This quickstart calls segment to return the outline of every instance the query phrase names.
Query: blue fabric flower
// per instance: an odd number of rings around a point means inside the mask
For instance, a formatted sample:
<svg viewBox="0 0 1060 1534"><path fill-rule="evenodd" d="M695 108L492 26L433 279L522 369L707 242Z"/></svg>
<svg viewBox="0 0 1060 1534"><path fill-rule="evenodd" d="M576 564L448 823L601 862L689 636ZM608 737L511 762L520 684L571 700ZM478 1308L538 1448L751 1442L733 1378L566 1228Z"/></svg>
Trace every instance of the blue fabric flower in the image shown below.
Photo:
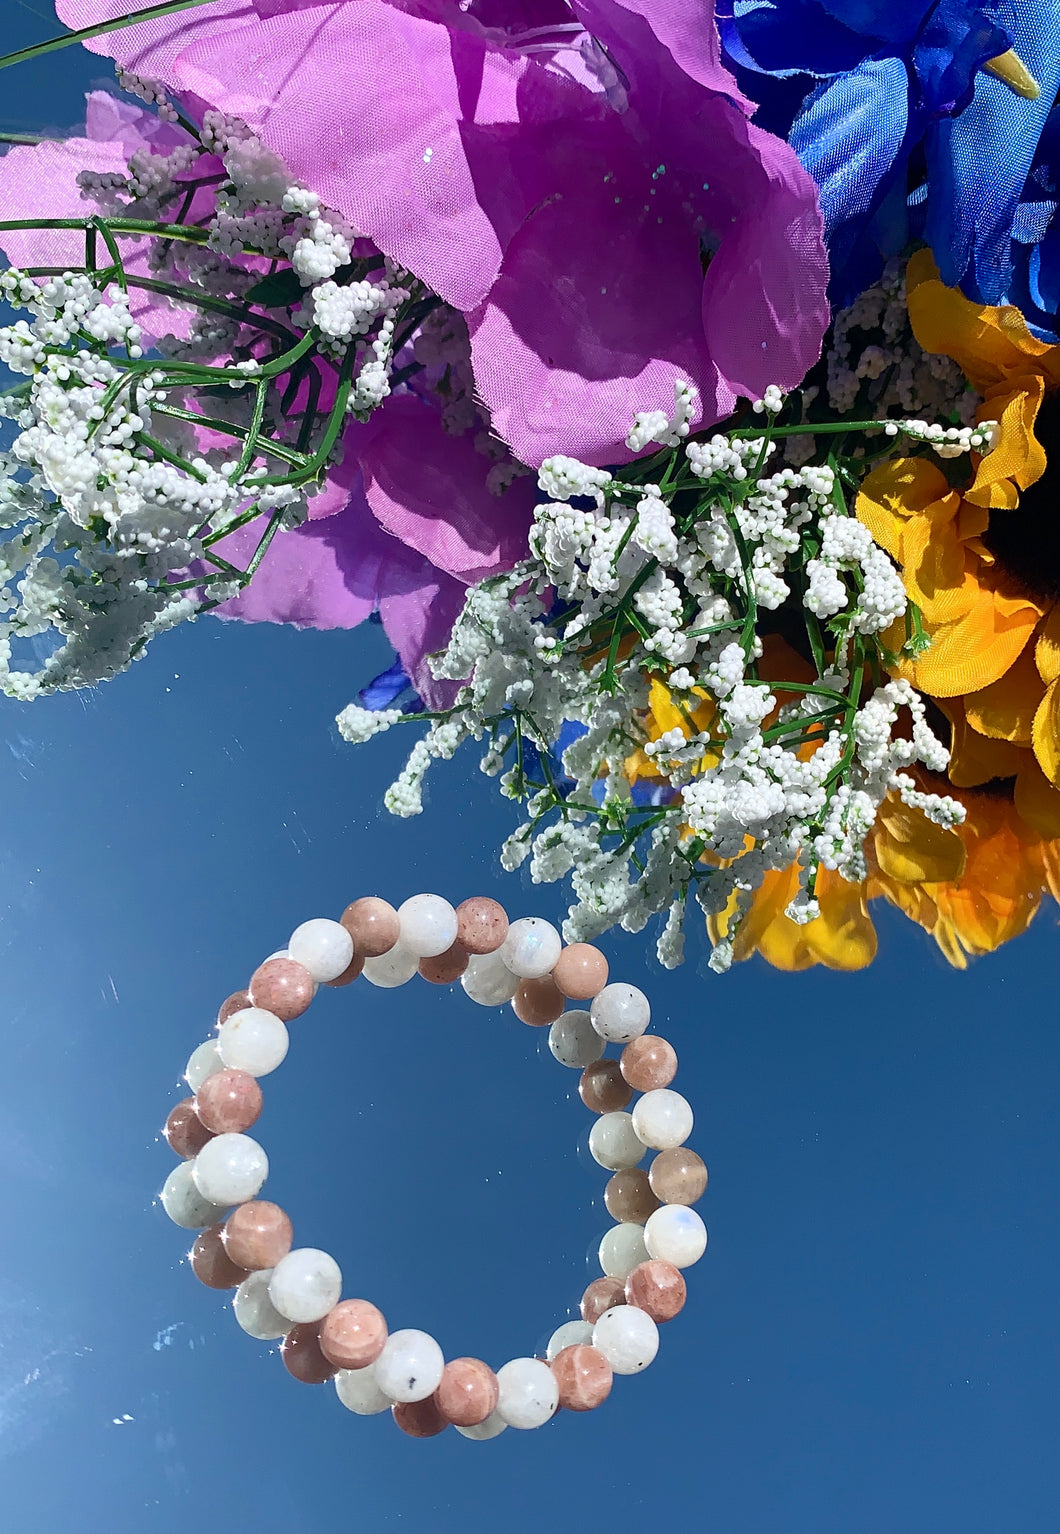
<svg viewBox="0 0 1060 1534"><path fill-rule="evenodd" d="M730 0L732 13L718 17L722 41L743 90L760 104L757 122L787 137L819 187L833 272L832 301L844 305L878 277L883 261L918 236L930 242L944 280L983 302L1005 302L1022 282L1028 232L1043 225L1020 213L1025 187L1060 81L1060 0L1045 0L1033 9L1027 0L940 0L885 4L882 0ZM982 68L1013 49L1041 89L1037 100L1028 99ZM1041 296L1056 286L1047 274Z"/></svg>

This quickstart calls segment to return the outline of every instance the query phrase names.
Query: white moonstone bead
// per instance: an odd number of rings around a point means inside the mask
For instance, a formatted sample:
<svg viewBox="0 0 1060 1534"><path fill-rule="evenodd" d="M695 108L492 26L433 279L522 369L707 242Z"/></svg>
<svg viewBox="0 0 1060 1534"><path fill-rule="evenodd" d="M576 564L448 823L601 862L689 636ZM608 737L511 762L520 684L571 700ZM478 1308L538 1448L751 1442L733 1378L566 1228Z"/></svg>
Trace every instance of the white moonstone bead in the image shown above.
<svg viewBox="0 0 1060 1534"><path fill-rule="evenodd" d="M253 1272L236 1289L232 1302L234 1315L240 1327L249 1335L259 1340L275 1340L286 1335L292 1329L290 1320L278 1312L270 1300L268 1287L273 1269L264 1269Z"/></svg>
<svg viewBox="0 0 1060 1534"><path fill-rule="evenodd" d="M286 1056L289 1046L289 1035L285 1024L273 1014L258 1008L246 1008L233 1014L220 1027L218 1033L218 1047L221 1059L226 1067L243 1070L256 1077L269 1074L279 1066Z"/></svg>
<svg viewBox="0 0 1060 1534"><path fill-rule="evenodd" d="M625 1044L644 1033L650 1021L650 1005L644 993L635 986L622 982L615 982L605 986L592 1001L590 1012L592 1025L604 1040Z"/></svg>
<svg viewBox="0 0 1060 1534"><path fill-rule="evenodd" d="M499 1392L497 1412L509 1426L521 1429L532 1429L540 1426L551 1419L558 1407L558 1383L548 1364L533 1358L519 1358L507 1362L497 1373Z"/></svg>
<svg viewBox="0 0 1060 1534"><path fill-rule="evenodd" d="M549 1047L554 1057L565 1066L581 1069L599 1059L604 1053L605 1043L592 1026L589 1011L576 1009L563 1013L550 1027L548 1039Z"/></svg>
<svg viewBox="0 0 1060 1534"><path fill-rule="evenodd" d="M616 1374L629 1375L639 1373L653 1361L658 1351L659 1337L657 1324L646 1312L632 1305L625 1304L614 1307L604 1312L597 1321L593 1330L592 1343L605 1357Z"/></svg>
<svg viewBox="0 0 1060 1534"><path fill-rule="evenodd" d="M193 1178L202 1195L216 1205L225 1206L244 1203L256 1197L268 1174L268 1158L260 1144L249 1135L238 1133L222 1133L209 1140L191 1163Z"/></svg>
<svg viewBox="0 0 1060 1534"><path fill-rule="evenodd" d="M648 1260L649 1254L644 1238L644 1229L639 1223L623 1222L612 1227L602 1238L598 1253L601 1269L605 1275L624 1282L636 1266Z"/></svg>
<svg viewBox="0 0 1060 1534"><path fill-rule="evenodd" d="M418 957L399 943L383 955L365 958L362 972L365 979L375 986L381 988L395 988L405 983L418 973Z"/></svg>
<svg viewBox="0 0 1060 1534"><path fill-rule="evenodd" d="M562 939L556 928L541 918L520 918L511 924L506 937L498 951L505 966L518 978L539 978L551 972L562 950Z"/></svg>
<svg viewBox="0 0 1060 1534"><path fill-rule="evenodd" d="M199 1045L193 1052L188 1061L184 1075L187 1082L193 1093L196 1093L208 1077L225 1069L225 1063L220 1056L217 1038L212 1038Z"/></svg>
<svg viewBox="0 0 1060 1534"><path fill-rule="evenodd" d="M193 1163L187 1160L174 1168L167 1178L161 1191L160 1198L165 1213L175 1224L185 1229L200 1229L218 1223L225 1216L228 1206L219 1206L203 1196L192 1177Z"/></svg>
<svg viewBox="0 0 1060 1534"><path fill-rule="evenodd" d="M324 918L314 918L301 924L292 934L288 944L289 958L305 967L316 982L333 981L348 968L353 958L353 940L349 932L339 922Z"/></svg>
<svg viewBox="0 0 1060 1534"><path fill-rule="evenodd" d="M379 1357L373 1366L378 1385L394 1402L419 1402L431 1395L441 1382L445 1364L441 1347L428 1333L415 1329L403 1329L390 1334Z"/></svg>
<svg viewBox="0 0 1060 1534"><path fill-rule="evenodd" d="M618 1170L636 1166L644 1156L646 1148L634 1131L632 1117L629 1113L617 1111L598 1116L591 1129L589 1137L589 1150L594 1160L608 1170Z"/></svg>
<svg viewBox="0 0 1060 1534"><path fill-rule="evenodd" d="M338 1263L326 1252L313 1248L296 1248L284 1256L274 1267L269 1284L270 1299L278 1311L292 1322L301 1323L321 1320L337 1303L341 1294L342 1276Z"/></svg>
<svg viewBox="0 0 1060 1534"><path fill-rule="evenodd" d="M679 1268L691 1266L701 1258L707 1246L707 1231L701 1217L692 1209L682 1205L665 1205L650 1216L644 1227L644 1238L651 1258L666 1261Z"/></svg>
<svg viewBox="0 0 1060 1534"><path fill-rule="evenodd" d="M683 1145L691 1133L694 1121L692 1107L681 1094L668 1088L650 1090L641 1096L632 1111L633 1128L638 1136L647 1147L659 1150L671 1149Z"/></svg>
<svg viewBox="0 0 1060 1534"><path fill-rule="evenodd" d="M456 1425L456 1432L468 1439L475 1441L487 1441L494 1438L506 1429L507 1424L496 1410L480 1423L465 1427Z"/></svg>
<svg viewBox="0 0 1060 1534"><path fill-rule="evenodd" d="M400 923L399 943L418 958L435 957L447 951L456 942L458 921L455 909L445 898L431 894L419 894L406 899L397 910Z"/></svg>
<svg viewBox="0 0 1060 1534"><path fill-rule="evenodd" d="M590 1343L593 1329L592 1323L581 1320L573 1320L560 1325L553 1333L548 1342L546 1352L547 1360L550 1364L565 1347Z"/></svg>
<svg viewBox="0 0 1060 1534"><path fill-rule="evenodd" d="M460 981L462 988L471 1000L484 1006L503 1006L514 997L520 980L504 963L498 950L484 955L472 956Z"/></svg>
<svg viewBox="0 0 1060 1534"><path fill-rule="evenodd" d="M374 1365L359 1369L340 1369L334 1377L336 1392L343 1405L351 1411L359 1415L374 1415L389 1409L393 1402L380 1388L375 1378Z"/></svg>

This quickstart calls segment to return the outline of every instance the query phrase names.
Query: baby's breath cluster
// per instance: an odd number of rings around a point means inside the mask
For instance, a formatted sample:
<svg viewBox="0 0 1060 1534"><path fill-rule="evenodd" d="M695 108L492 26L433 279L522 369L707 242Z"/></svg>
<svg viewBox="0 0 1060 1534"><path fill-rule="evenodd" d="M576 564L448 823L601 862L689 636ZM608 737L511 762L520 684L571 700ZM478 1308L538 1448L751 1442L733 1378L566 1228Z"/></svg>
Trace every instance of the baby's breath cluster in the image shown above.
<svg viewBox="0 0 1060 1534"><path fill-rule="evenodd" d="M0 472L0 683L17 698L94 683L122 670L156 632L238 592L252 576L273 535L300 522L326 471L349 415L364 419L390 392L395 360L438 301L292 178L281 160L239 122L208 111L199 129L180 120L183 142L164 152L147 145L132 154L125 175L82 173L82 195L91 210L65 227L84 230L85 254L81 268L10 270L0 276L0 297L22 315L0 331L0 362L24 380L1 397L0 411L11 423ZM226 535L253 522L260 533L251 558L234 565L222 549ZM174 124L179 117L156 84L129 76L122 82Z"/></svg>
<svg viewBox="0 0 1060 1534"><path fill-rule="evenodd" d="M664 450L615 472L556 456L542 465L529 557L509 574L472 587L447 649L432 664L437 677L463 683L451 710L428 716L347 708L337 722L348 740L363 740L405 718L431 721L386 801L401 816L420 812L425 773L469 736L486 744L481 768L527 808L527 818L501 849L506 868L527 862L535 882L570 877L575 897L564 930L569 941L590 939L615 924L637 932L655 915L665 918L657 947L663 964L680 962L684 913L691 896L709 916L727 913L727 934L711 958L716 969L728 967L736 927L766 873L799 863L802 885L787 914L800 923L818 916L814 885L821 866L854 881L866 876L864 843L883 799L892 793L943 826L953 826L964 813L955 801L921 791L909 768L944 771L949 755L929 726L922 701L906 682L887 680L885 666L904 617L914 649L917 628L897 570L846 505L860 472L852 457L826 451L831 425L818 428L825 445L815 464L783 464L779 443L802 427L777 425L787 401L775 387L752 405L754 425L690 439L690 387L681 386L671 415L642 412L630 432L631 447L659 443ZM933 431L917 421L914 441L933 445Z"/></svg>

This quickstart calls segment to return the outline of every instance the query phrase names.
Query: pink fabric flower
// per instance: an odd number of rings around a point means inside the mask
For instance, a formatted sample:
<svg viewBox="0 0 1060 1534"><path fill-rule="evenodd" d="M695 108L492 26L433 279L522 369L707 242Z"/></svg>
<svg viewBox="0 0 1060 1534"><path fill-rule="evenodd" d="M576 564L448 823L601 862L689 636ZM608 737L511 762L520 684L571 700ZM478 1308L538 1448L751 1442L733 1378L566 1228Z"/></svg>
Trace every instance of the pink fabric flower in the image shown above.
<svg viewBox="0 0 1060 1534"><path fill-rule="evenodd" d="M827 273L815 187L786 144L749 124L747 105L721 63L709 0L573 0L570 6L475 0L467 11L426 0L400 7L385 0L293 5L284 0L228 1L110 35L105 44L123 62L246 120L322 198L469 316L476 385L505 441L529 465L562 451L600 464L628 459L624 441L636 410L671 407L675 380L686 377L699 388L703 425L729 414L737 394L759 395L770 382L793 387L815 361L827 319ZM61 0L60 13L73 26L114 15L124 0Z"/></svg>

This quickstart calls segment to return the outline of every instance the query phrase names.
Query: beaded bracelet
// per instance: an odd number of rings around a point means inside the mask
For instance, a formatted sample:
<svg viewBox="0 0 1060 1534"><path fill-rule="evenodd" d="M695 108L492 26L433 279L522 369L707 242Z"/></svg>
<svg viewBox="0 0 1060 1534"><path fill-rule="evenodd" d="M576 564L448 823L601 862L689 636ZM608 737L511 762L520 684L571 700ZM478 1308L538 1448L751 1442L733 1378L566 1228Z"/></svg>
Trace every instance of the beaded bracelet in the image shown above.
<svg viewBox="0 0 1060 1534"><path fill-rule="evenodd" d="M646 1033L651 1011L645 994L628 983L608 983L608 960L591 944L564 945L556 928L538 917L509 921L501 905L486 897L471 898L455 908L441 897L421 893L396 908L374 896L353 901L338 922L318 917L305 923L219 1009L216 1035L193 1051L184 1076L195 1095L177 1104L167 1118L164 1137L183 1161L166 1179L160 1202L176 1225L200 1231L189 1258L194 1274L209 1287L235 1290L233 1309L242 1330L263 1341L282 1338L281 1357L292 1376L308 1384L334 1379L341 1403L360 1416L390 1410L398 1426L413 1437L430 1437L452 1424L468 1439L489 1440L509 1426L530 1429L546 1423L560 1407L582 1412L600 1404L611 1391L613 1374L639 1374L658 1352L658 1326L680 1312L687 1292L682 1272L706 1250L706 1227L692 1208L707 1186L707 1169L684 1144L694 1124L691 1107L671 1086L678 1060L668 1041ZM582 1070L578 1094L597 1116L589 1136L590 1155L613 1174L605 1190L606 1209L616 1222L599 1243L602 1276L589 1284L581 1300L581 1319L558 1326L543 1358L516 1358L495 1371L474 1357L445 1361L437 1341L418 1329L390 1332L380 1311L366 1299L341 1299L342 1273L332 1256L317 1248L293 1248L292 1222L276 1204L257 1198L269 1170L266 1152L247 1132L262 1111L261 1077L277 1069L289 1049L288 1023L306 1012L320 983L341 988L361 975L378 988L397 987L417 973L434 984L460 982L469 999L490 1007L510 1003L518 1019L532 1026L550 1025L549 1048L560 1064ZM639 1166L648 1148L657 1152L647 1172ZM619 1058L604 1058L608 1043L623 1046ZM589 1010L566 1009L568 1001L589 1002Z"/></svg>

